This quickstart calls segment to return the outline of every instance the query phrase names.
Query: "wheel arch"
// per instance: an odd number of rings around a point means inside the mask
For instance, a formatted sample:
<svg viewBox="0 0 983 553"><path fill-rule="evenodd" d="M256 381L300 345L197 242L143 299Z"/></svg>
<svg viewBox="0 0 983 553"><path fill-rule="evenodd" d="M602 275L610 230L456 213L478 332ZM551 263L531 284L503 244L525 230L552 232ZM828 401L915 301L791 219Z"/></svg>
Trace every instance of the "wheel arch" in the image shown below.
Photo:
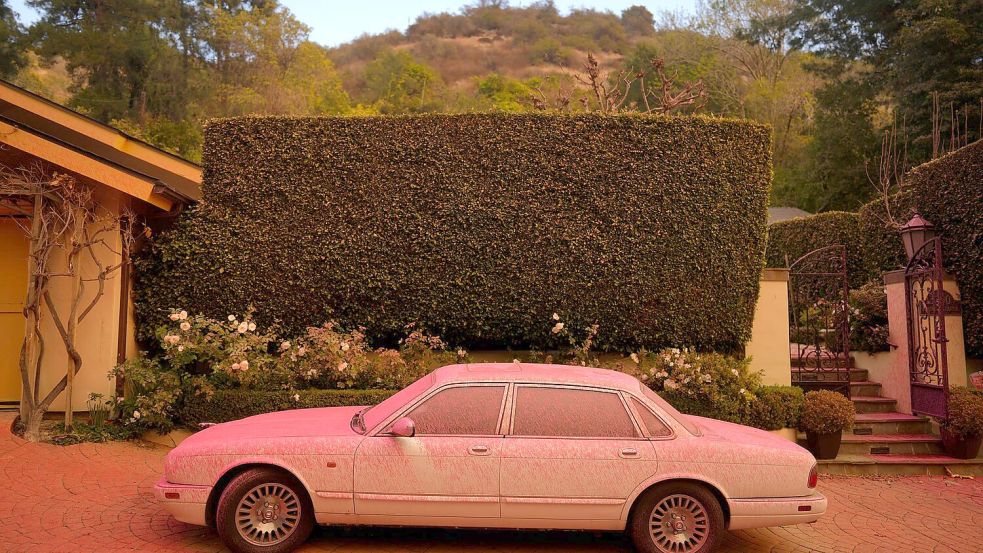
<svg viewBox="0 0 983 553"><path fill-rule="evenodd" d="M259 468L271 468L286 473L295 479L302 485L303 491L308 497L309 501L313 502L310 489L304 479L295 471L281 464L267 460L248 460L226 467L213 485L206 502L205 519L207 526L214 528L218 502L224 490L235 477L249 470Z"/></svg>
<svg viewBox="0 0 983 553"><path fill-rule="evenodd" d="M706 479L701 478L690 475L683 476L681 475L661 478L657 480L641 485L627 503L623 516L626 525L630 523L632 516L637 505L639 504L641 497L653 489L666 484L681 483L696 485L704 488L711 492L718 502L724 515L724 528L728 527L730 522L730 507L726 497L720 487Z"/></svg>

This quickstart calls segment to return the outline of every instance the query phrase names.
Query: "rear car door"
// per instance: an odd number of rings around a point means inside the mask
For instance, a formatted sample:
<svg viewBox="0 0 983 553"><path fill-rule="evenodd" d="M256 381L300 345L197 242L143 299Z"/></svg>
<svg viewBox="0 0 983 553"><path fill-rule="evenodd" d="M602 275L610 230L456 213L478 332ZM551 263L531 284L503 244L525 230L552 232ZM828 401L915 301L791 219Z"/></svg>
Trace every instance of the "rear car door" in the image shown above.
<svg viewBox="0 0 983 553"><path fill-rule="evenodd" d="M510 419L510 431L503 440L501 475L502 516L506 518L561 520L618 520L626 501L635 488L656 472L658 465L653 444L645 438L629 413L626 401L619 391L572 386L516 384Z"/></svg>

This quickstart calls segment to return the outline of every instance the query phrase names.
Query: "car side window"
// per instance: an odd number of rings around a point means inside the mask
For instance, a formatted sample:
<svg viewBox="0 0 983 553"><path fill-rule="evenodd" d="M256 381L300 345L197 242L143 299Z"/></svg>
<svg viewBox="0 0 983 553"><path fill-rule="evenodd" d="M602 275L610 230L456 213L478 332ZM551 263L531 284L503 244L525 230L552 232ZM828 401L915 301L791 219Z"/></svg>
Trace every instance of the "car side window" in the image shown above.
<svg viewBox="0 0 983 553"><path fill-rule="evenodd" d="M514 419L512 434L518 436L600 438L637 438L638 434L624 405L617 393L573 388L518 386L516 390Z"/></svg>
<svg viewBox="0 0 983 553"><path fill-rule="evenodd" d="M426 400L406 415L414 421L417 435L493 435L497 433L506 386L464 386L448 388L440 391Z"/></svg>
<svg viewBox="0 0 983 553"><path fill-rule="evenodd" d="M662 437L667 437L672 435L672 431L645 405L635 397L630 397L633 407L639 418L639 422L646 428L650 436L655 438Z"/></svg>

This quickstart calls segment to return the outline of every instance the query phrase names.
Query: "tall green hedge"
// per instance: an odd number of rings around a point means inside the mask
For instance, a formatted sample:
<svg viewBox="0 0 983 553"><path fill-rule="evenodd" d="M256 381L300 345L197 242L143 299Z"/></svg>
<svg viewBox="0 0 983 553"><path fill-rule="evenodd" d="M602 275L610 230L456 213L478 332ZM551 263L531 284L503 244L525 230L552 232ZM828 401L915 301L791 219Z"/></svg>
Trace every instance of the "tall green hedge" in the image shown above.
<svg viewBox="0 0 983 553"><path fill-rule="evenodd" d="M856 213L844 212L826 212L806 217L793 219L772 223L768 228L768 245L766 255L768 267L786 267L802 256L814 250L831 245L840 244L846 246L848 272L852 286L859 286L879 275L879 268L869 266L864 248L864 239L860 231L861 225L860 217Z"/></svg>
<svg viewBox="0 0 983 553"><path fill-rule="evenodd" d="M910 192L912 205L928 220L937 226L943 238L943 252L946 269L955 277L960 289L967 352L971 356L983 359L983 141L978 141L948 155L915 168L908 176L906 185Z"/></svg>
<svg viewBox="0 0 983 553"><path fill-rule="evenodd" d="M548 345L554 311L573 329L599 323L598 346L610 348L659 347L688 344L707 349L734 350L748 338L763 260L767 200L771 176L769 128L747 122L698 117L468 114L384 117L326 118L250 117L213 121L205 127L204 202L185 217L138 265L138 313L145 334L174 306L219 317L255 306L262 321L278 320L288 334L332 317L349 326L363 325L372 340L393 341L412 320L456 343L473 347Z"/></svg>

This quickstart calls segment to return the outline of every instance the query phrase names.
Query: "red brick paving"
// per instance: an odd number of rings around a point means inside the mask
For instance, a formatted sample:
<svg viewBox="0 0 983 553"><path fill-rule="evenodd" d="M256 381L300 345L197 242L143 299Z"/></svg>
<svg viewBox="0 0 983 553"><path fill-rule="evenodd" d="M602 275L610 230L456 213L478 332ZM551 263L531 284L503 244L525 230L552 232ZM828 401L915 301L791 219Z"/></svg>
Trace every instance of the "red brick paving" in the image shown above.
<svg viewBox="0 0 983 553"><path fill-rule="evenodd" d="M88 444L67 447L26 443L9 432L12 415L2 414L0 424L0 550L14 552L115 551L223 551L214 531L175 522L155 500L150 489L161 473L165 449L126 443ZM721 552L983 552L983 481L926 477L883 479L831 477L821 480L821 489L830 498L830 511L816 524L727 533ZM321 528L302 552L364 552L437 553L465 550L479 552L623 552L632 550L622 535L569 532L502 532L396 529L353 529Z"/></svg>

